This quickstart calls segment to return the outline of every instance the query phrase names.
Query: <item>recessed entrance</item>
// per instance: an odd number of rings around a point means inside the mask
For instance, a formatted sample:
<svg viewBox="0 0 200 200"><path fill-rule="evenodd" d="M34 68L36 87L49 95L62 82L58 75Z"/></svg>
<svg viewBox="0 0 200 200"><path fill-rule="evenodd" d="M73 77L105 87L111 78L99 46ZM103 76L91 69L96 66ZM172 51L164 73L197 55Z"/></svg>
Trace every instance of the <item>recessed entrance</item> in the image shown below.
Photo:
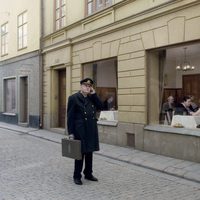
<svg viewBox="0 0 200 200"><path fill-rule="evenodd" d="M59 127L64 128L65 128L65 124L66 108L66 70L59 70L58 74L59 82L58 80L59 84L58 83L59 87L59 92L58 97L59 95L58 108L58 123Z"/></svg>
<svg viewBox="0 0 200 200"><path fill-rule="evenodd" d="M20 77L20 95L19 99L20 104L19 108L20 106L19 119L19 123L28 123L28 78L27 76L25 77Z"/></svg>

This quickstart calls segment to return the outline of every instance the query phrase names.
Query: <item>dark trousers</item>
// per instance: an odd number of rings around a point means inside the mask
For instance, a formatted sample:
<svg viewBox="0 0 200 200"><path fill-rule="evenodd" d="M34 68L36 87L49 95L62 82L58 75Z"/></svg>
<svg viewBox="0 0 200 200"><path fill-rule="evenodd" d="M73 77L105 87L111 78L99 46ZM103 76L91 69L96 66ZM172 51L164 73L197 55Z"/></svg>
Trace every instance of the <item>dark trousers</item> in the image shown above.
<svg viewBox="0 0 200 200"><path fill-rule="evenodd" d="M88 153L86 153L82 154L82 160L75 160L74 169L74 173L73 178L78 178L79 180L82 176L81 174L83 167L83 163L85 159L85 167L83 172L85 176L91 176L93 171L92 172L93 158L93 153L91 152Z"/></svg>

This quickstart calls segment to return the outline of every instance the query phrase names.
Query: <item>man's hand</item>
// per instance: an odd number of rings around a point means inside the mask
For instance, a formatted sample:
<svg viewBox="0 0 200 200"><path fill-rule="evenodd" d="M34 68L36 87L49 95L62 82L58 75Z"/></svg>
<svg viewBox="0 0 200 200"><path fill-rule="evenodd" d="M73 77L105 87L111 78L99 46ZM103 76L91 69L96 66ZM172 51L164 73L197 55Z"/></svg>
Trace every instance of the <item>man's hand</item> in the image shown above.
<svg viewBox="0 0 200 200"><path fill-rule="evenodd" d="M90 94L95 94L96 93L93 87L91 87L90 92Z"/></svg>

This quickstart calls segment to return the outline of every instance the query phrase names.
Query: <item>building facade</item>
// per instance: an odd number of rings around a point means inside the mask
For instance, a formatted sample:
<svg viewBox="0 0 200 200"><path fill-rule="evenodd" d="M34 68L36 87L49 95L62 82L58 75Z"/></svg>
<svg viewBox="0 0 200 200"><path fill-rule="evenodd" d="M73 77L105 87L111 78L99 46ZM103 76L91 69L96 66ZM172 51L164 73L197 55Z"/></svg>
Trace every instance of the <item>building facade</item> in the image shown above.
<svg viewBox="0 0 200 200"><path fill-rule="evenodd" d="M0 27L1 25L0 53L0 121L15 124L40 128L41 102L41 92L40 88L41 80L41 61L40 48L41 26L41 5L40 0L33 1L31 3L25 0L6 1L0 0Z"/></svg>
<svg viewBox="0 0 200 200"><path fill-rule="evenodd" d="M101 141L116 145L129 146L146 151L199 162L200 158L200 132L196 129L179 129L166 125L162 117L162 105L168 96L172 95L177 103L185 95L195 95L197 105L200 98L199 78L200 70L199 64L200 42L200 12L200 2L196 0L98 0L87 0L83 1L77 0L44 0L44 13L43 62L43 127L48 129L55 128L65 128L66 103L69 95L78 91L80 86L79 80L88 76L94 79L97 93L106 104L111 96L113 106L105 108L104 116L98 121ZM191 70L179 70L177 66L183 64L187 59L192 65Z"/></svg>

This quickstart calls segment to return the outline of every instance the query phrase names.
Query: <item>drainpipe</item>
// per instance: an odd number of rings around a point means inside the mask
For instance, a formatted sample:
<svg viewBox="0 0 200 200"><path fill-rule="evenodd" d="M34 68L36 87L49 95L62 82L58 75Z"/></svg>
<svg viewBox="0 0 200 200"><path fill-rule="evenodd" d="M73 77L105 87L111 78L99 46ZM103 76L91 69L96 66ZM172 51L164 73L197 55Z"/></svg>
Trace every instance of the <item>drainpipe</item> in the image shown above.
<svg viewBox="0 0 200 200"><path fill-rule="evenodd" d="M68 48L69 52L68 57L69 55L69 60L67 64L66 65L66 106L65 121L65 132L66 136L68 134L67 127L67 111L68 97L71 95L72 91L72 47L73 49L72 44L72 39L70 38L68 38Z"/></svg>
<svg viewBox="0 0 200 200"><path fill-rule="evenodd" d="M44 28L44 9L43 0L40 0L40 34L39 51L39 116L40 120L39 120L40 122L39 127L42 128L43 128L43 56L42 52L43 48L43 44Z"/></svg>

